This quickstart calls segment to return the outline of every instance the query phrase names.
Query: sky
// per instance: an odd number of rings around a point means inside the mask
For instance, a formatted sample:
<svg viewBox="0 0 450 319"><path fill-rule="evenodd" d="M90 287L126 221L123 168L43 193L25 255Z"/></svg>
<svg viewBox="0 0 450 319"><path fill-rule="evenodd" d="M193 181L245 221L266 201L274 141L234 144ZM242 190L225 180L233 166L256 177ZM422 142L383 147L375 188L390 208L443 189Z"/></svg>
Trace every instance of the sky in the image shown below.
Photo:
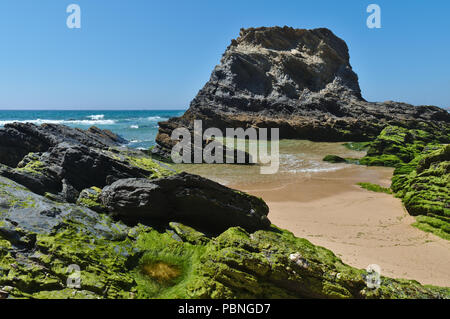
<svg viewBox="0 0 450 319"><path fill-rule="evenodd" d="M239 35L240 28L285 25L297 28L327 27L347 42L350 53L350 63L359 77L363 97L370 101L394 100L419 105L450 107L450 1L442 0L429 1L355 0L338 1L312 0L275 1L255 0L226 1L206 0L175 1L131 0L1 0L0 5L0 109L185 109L210 76L211 72L231 40ZM368 4L377 3L381 9L381 29L369 29L366 24ZM72 3L81 7L81 29L69 29L66 24L67 16L66 9Z"/></svg>

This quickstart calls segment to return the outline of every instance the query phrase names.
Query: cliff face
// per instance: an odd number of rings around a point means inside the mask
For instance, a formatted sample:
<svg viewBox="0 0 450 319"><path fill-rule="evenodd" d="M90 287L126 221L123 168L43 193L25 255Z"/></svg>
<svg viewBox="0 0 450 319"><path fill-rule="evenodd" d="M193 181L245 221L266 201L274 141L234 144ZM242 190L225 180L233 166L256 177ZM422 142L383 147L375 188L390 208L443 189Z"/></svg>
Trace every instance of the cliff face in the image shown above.
<svg viewBox="0 0 450 319"><path fill-rule="evenodd" d="M231 42L218 65L213 71L211 77L191 103L189 110L181 117L160 123L160 129L156 140L160 147L169 149L173 143L170 139L170 134L174 128L182 126L192 128L193 119L203 119L203 127L217 127L222 129L226 127L279 127L281 138L303 138L326 141L355 140L366 140L374 138L388 124L420 128L436 133L438 137L448 141L450 116L446 111L434 106L416 106L397 102L369 103L362 98L357 76L353 71L349 62L348 48L344 41L337 37L329 30L324 28L311 30L275 27L242 29L239 37Z"/></svg>

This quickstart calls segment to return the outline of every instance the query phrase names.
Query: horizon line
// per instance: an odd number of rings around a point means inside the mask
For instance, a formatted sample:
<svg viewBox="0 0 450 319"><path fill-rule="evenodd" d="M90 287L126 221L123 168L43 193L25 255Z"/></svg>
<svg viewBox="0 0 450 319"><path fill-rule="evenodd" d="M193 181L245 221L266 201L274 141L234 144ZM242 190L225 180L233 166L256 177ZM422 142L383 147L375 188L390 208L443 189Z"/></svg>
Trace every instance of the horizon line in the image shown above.
<svg viewBox="0 0 450 319"><path fill-rule="evenodd" d="M109 109L85 109L57 108L27 109L15 109L5 108L7 109L0 108L0 111L184 111L188 109L186 108L174 109L149 109L141 108L123 109L119 108Z"/></svg>

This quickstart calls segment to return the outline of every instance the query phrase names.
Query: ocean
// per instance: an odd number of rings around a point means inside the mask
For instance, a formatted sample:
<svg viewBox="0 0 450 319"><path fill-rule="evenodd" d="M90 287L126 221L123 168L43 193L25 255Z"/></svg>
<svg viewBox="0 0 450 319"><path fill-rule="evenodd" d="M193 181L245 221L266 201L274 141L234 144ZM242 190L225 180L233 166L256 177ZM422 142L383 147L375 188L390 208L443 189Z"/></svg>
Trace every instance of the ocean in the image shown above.
<svg viewBox="0 0 450 319"><path fill-rule="evenodd" d="M121 136L129 141L128 147L142 149L146 149L155 144L155 139L158 129L158 122L167 120L168 118L180 116L186 111L182 110L144 110L140 111L132 110L108 111L58 111L52 110L40 111L28 110L24 111L4 110L0 110L0 127L12 122L29 122L38 125L45 123L63 124L68 126L86 129L92 126L95 126L101 129L107 129Z"/></svg>

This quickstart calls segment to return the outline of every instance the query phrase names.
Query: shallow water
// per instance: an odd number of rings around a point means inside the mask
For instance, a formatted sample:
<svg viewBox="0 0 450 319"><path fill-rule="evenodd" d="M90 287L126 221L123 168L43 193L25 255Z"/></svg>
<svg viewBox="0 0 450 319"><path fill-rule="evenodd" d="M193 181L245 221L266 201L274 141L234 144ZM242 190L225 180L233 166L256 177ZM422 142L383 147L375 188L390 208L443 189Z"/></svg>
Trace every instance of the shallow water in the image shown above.
<svg viewBox="0 0 450 319"><path fill-rule="evenodd" d="M261 174L261 165L241 165L219 164L181 164L175 165L178 169L183 170L206 177L226 185L247 185L266 183L277 181L288 181L292 179L297 180L303 178L309 178L314 175L321 173L336 171L349 167L349 164L336 163L336 164L322 161L323 157L329 154L338 155L344 157L359 158L365 155L365 152L348 150L342 143L313 142L305 140L281 140L279 146L280 160L279 171L275 174Z"/></svg>

